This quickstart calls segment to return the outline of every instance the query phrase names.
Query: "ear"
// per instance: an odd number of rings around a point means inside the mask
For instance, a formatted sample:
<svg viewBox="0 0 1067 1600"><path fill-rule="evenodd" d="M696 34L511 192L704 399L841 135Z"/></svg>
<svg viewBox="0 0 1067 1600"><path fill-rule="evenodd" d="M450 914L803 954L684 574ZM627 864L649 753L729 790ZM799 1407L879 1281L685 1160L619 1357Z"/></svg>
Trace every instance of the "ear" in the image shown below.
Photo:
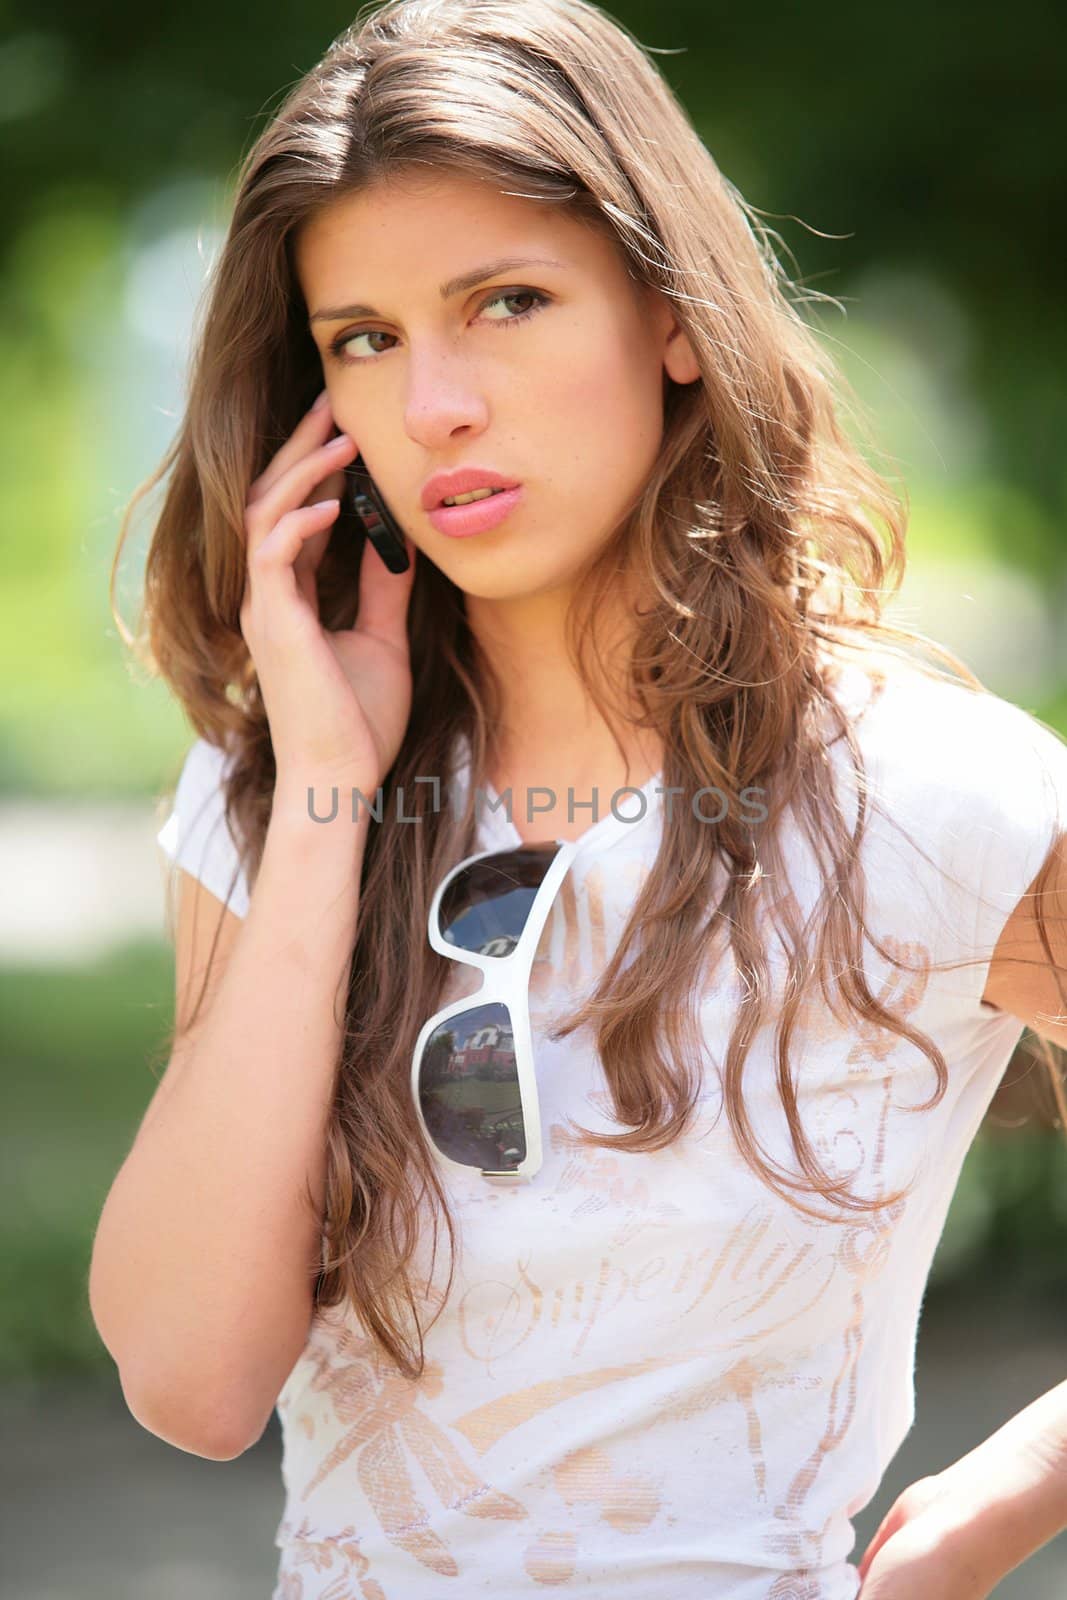
<svg viewBox="0 0 1067 1600"><path fill-rule="evenodd" d="M688 336L677 320L668 299L658 291L654 291L654 313L659 337L662 341L663 364L666 374L678 384L690 384L700 377L700 368Z"/></svg>
<svg viewBox="0 0 1067 1600"><path fill-rule="evenodd" d="M671 325L664 348L664 366L667 373L675 382L688 385L701 377L700 368L690 342L688 336L672 316Z"/></svg>

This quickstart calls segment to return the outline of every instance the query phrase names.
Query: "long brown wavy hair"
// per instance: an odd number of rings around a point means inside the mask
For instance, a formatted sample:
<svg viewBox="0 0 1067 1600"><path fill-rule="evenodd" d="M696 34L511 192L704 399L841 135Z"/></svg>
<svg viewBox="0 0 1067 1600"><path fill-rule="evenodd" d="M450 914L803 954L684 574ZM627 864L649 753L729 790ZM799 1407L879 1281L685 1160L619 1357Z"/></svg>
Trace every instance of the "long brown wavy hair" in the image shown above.
<svg viewBox="0 0 1067 1600"><path fill-rule="evenodd" d="M224 799L249 882L254 884L271 810L275 771L269 727L238 617L245 583L244 507L247 491L325 381L292 260L296 232L324 206L406 169L474 176L566 209L613 240L634 276L668 296L701 366L697 383L665 382L662 450L638 504L601 551L568 620L569 646L595 701L614 727L596 677L597 619L625 561L648 605L637 611L627 696L666 748L662 782L685 792L715 784L730 803L716 826L678 806L616 949L584 1003L552 1031L560 1039L589 1022L621 1132L576 1131L584 1143L628 1151L658 1150L686 1133L702 1081L694 979L731 954L746 993L722 1066L723 1101L738 1147L753 1170L803 1214L831 1221L895 1204L905 1191L863 1199L821 1166L801 1122L788 1047L815 981L835 1016L834 973L845 1015L908 1039L934 1063L938 1086L920 1112L943 1098L949 1073L940 1048L872 993L862 966L862 937L898 968L908 960L866 926L860 852L869 803L857 737L831 691L831 659L852 650L875 672L913 669L989 692L948 649L882 619L904 575L907 498L866 461L841 424L845 407L868 439L862 410L799 308L806 299L784 272L754 211L721 173L644 47L622 26L585 0L396 0L363 10L286 97L240 165L229 230L214 265L192 353L188 400L173 446L127 506L112 569L111 608L127 646L171 687L199 735L234 752ZM448 1228L454 1277L456 1234L438 1168L418 1126L410 1094L410 1057L421 1023L440 1006L449 967L424 937L429 904L443 873L476 848L474 798L500 712L499 686L467 627L462 592L430 561L419 559L408 615L414 702L402 750L380 789L385 819L395 818L397 790L424 825L369 828L328 1147L327 1203L315 1306L349 1303L390 1360L411 1378L423 1372L423 1328L412 1266L427 1197ZM803 926L789 895L775 896L774 915L788 952L786 989L776 993L760 918L767 884L787 883L777 826L787 804L801 820L824 876L817 911ZM775 1072L801 1174L765 1158L741 1090L752 1039L775 1016ZM133 508L169 473L147 558L142 614L134 637L115 611L115 576ZM359 588L350 545L332 537L317 576L324 628L352 627ZM435 807L416 774L454 772L458 736L466 736L472 779L464 808ZM847 741L860 799L854 828L848 826L826 758L827 726ZM741 819L745 787L762 785L775 799L762 825ZM1039 1039L1064 1126L1067 1107L1054 1056ZM722 897L707 905L717 865L724 868Z"/></svg>

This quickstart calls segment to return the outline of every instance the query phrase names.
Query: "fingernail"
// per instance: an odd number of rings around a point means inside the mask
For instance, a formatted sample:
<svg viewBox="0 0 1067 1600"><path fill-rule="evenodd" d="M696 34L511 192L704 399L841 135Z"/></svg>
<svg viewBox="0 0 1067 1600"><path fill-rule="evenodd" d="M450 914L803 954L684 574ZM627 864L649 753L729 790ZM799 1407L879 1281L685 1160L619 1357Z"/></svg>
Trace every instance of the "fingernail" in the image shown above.
<svg viewBox="0 0 1067 1600"><path fill-rule="evenodd" d="M329 401L329 394L328 389L324 389L318 396L311 407L311 411L320 411L325 408Z"/></svg>

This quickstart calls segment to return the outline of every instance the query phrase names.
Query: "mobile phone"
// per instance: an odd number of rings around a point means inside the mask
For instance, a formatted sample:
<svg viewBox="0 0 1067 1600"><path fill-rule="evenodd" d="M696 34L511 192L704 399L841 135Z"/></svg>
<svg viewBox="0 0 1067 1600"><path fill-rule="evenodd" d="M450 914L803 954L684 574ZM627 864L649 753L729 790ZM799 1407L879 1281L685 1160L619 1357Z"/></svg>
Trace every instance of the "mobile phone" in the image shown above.
<svg viewBox="0 0 1067 1600"><path fill-rule="evenodd" d="M360 454L356 460L344 469L345 485L341 511L353 519L355 527L361 529L370 540L389 571L397 574L408 570L410 564L403 533L374 482Z"/></svg>

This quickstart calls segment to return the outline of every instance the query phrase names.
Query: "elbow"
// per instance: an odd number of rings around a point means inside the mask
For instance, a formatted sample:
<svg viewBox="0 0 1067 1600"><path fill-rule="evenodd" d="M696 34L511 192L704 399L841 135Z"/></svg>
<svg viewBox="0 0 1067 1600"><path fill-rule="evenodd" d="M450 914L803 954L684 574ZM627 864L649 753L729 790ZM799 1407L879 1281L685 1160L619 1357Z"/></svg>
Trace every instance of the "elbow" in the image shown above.
<svg viewBox="0 0 1067 1600"><path fill-rule="evenodd" d="M106 1337L97 1304L91 1306L96 1328L115 1365L125 1405L136 1422L148 1432L180 1450L209 1460L229 1461L244 1453L263 1435L269 1416L252 1427L246 1408L238 1404L238 1386L207 1380L205 1373L196 1374L184 1369L180 1374L164 1371L157 1360L147 1364L119 1350L117 1336Z"/></svg>
<svg viewBox="0 0 1067 1600"><path fill-rule="evenodd" d="M203 1394L194 1396L190 1386L172 1386L162 1391L126 1379L120 1374L120 1382L127 1407L136 1422L148 1432L181 1451L209 1460L222 1462L234 1460L257 1442L264 1430L254 1431L224 1403L210 1403Z"/></svg>

